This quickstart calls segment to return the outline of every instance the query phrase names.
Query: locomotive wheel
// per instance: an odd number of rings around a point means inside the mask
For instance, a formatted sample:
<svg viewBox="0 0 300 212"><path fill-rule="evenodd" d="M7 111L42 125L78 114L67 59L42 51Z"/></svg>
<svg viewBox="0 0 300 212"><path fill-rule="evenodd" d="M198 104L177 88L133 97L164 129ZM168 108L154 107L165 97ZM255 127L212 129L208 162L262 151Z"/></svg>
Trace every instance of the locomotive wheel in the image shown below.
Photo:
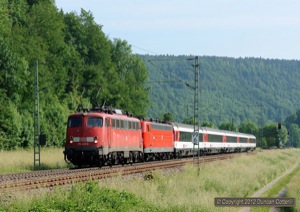
<svg viewBox="0 0 300 212"><path fill-rule="evenodd" d="M103 161L101 160L99 160L98 166L100 167L98 168L102 168L103 164Z"/></svg>
<svg viewBox="0 0 300 212"><path fill-rule="evenodd" d="M109 159L107 163L111 168L112 166L112 159Z"/></svg>
<svg viewBox="0 0 300 212"><path fill-rule="evenodd" d="M127 159L123 158L121 161L121 165L124 166L124 165L127 161Z"/></svg>
<svg viewBox="0 0 300 212"><path fill-rule="evenodd" d="M133 161L132 152L130 152L129 159L129 164L132 165Z"/></svg>

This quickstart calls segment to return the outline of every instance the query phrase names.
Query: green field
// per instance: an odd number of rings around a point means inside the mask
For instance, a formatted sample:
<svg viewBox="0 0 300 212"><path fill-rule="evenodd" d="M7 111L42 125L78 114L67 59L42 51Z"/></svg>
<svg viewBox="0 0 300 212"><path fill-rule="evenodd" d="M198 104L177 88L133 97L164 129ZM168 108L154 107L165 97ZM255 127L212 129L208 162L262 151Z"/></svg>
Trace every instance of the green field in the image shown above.
<svg viewBox="0 0 300 212"><path fill-rule="evenodd" d="M20 149L22 150L10 151L4 151L0 152L0 174L9 173L26 172L34 170L34 153L33 149L27 150ZM42 148L40 152L40 169L49 169L66 168L70 166L64 161L63 148Z"/></svg>
<svg viewBox="0 0 300 212"><path fill-rule="evenodd" d="M231 160L213 162L205 165L201 164L199 172L197 166L186 165L182 171L173 172L168 170L159 170L146 174L151 179L141 176L131 177L124 177L120 176L113 179L104 180L99 182L90 182L82 184L75 184L67 189L57 188L48 194L45 190L37 195L32 194L28 195L21 194L15 195L2 195L0 209L7 211L51 211L136 211L238 211L242 208L236 207L214 207L214 197L249 197L268 183L274 179L280 176L300 161L300 149L285 149L283 150L268 150L245 156L237 157ZM296 197L296 202L300 202L299 191L300 187L299 182L300 173L298 168L289 181L286 181L288 192L288 197ZM51 165L44 164L50 167L59 167L60 162L51 162ZM300 209L298 204L296 207L299 212ZM18 167L13 170L19 170Z"/></svg>

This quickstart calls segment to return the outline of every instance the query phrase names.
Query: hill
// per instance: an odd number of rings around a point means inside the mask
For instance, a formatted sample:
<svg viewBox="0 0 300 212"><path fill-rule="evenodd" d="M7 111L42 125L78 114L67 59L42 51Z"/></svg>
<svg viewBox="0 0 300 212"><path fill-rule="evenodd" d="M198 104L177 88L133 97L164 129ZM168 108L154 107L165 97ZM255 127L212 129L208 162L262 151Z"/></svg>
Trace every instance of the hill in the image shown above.
<svg viewBox="0 0 300 212"><path fill-rule="evenodd" d="M252 121L260 125L270 121L274 122L282 121L292 114L299 108L300 88L300 61L296 60L263 59L261 58L237 58L206 56L199 57L200 69L200 91L199 100L200 122L209 121L219 125L221 123L231 121L237 124L247 121ZM152 103L148 111L149 116L158 117L165 113L169 112L173 114L176 121L181 121L186 118L193 116L193 98L194 92L191 88L186 86L184 82L194 86L194 74L193 61L186 60L194 56L146 55L140 55L148 70L149 79L148 84L150 88L150 99Z"/></svg>

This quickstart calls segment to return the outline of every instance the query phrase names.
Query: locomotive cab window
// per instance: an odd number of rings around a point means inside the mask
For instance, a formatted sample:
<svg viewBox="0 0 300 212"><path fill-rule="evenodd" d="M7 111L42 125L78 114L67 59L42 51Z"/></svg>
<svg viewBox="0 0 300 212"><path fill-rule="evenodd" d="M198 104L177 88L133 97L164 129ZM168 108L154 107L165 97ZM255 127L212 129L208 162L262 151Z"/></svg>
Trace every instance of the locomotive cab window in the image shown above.
<svg viewBox="0 0 300 212"><path fill-rule="evenodd" d="M102 127L103 123L103 119L102 118L94 117L89 117L87 121L87 126L92 127Z"/></svg>
<svg viewBox="0 0 300 212"><path fill-rule="evenodd" d="M75 117L73 118L69 118L68 123L68 127L74 128L72 127L78 127L82 126L82 118L80 117Z"/></svg>

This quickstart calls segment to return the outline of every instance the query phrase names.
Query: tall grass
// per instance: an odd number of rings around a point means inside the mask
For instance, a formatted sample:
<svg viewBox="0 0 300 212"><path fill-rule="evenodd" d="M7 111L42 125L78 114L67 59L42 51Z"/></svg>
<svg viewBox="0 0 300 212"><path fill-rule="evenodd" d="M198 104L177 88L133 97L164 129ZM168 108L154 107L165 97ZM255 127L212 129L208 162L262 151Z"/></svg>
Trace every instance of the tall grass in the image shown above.
<svg viewBox="0 0 300 212"><path fill-rule="evenodd" d="M288 211L300 211L300 171L298 171L292 178L288 184L287 187L287 194L286 192L287 197L294 198L296 199L296 208L295 206L294 210L285 210Z"/></svg>
<svg viewBox="0 0 300 212"><path fill-rule="evenodd" d="M20 149L21 150L10 151L6 151L0 152L0 174L9 173L26 172L34 170L34 153L33 149L26 150ZM47 169L64 168L68 166L64 160L63 152L63 148L42 148L40 152L40 169Z"/></svg>
<svg viewBox="0 0 300 212"><path fill-rule="evenodd" d="M214 197L250 197L254 193L271 181L289 169L300 160L299 156L300 150L279 150L265 151L249 156L243 156L227 161L219 161L201 166L198 176L196 167L190 166L184 167L184 171L175 175L170 174L166 176L165 171L160 170L153 173L153 180L146 181L142 179L129 179L129 182L125 183L122 178L114 180L108 183L103 183L102 186L117 189L123 189L147 200L151 203L159 206L163 208L178 211L210 211L223 210L227 211L238 210L241 208L216 208L214 205Z"/></svg>

